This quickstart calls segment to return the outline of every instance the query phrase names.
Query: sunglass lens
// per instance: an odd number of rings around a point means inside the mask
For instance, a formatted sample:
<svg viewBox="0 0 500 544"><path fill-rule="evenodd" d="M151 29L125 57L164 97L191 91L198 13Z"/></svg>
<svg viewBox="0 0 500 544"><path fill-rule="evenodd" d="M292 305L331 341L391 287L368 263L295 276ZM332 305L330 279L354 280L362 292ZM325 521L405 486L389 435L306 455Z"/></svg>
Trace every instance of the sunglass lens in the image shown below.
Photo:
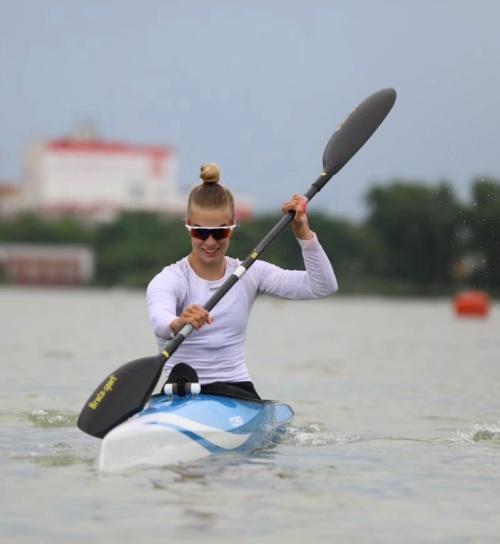
<svg viewBox="0 0 500 544"><path fill-rule="evenodd" d="M211 235L217 242L230 236L232 230L228 228L212 228L214 229L209 228L203 229L205 228L197 228L190 231L192 237L205 241Z"/></svg>
<svg viewBox="0 0 500 544"><path fill-rule="evenodd" d="M230 229L225 229L219 228L221 229L214 229L211 234L217 242L228 237L230 233Z"/></svg>

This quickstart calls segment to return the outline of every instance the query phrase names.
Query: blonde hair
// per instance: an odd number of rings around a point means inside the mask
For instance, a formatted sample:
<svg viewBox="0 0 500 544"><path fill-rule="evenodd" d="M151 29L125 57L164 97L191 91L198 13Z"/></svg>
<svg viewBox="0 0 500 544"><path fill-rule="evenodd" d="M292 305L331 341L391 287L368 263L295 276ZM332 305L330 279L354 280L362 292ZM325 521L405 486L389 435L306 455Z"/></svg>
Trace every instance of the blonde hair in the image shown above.
<svg viewBox="0 0 500 544"><path fill-rule="evenodd" d="M231 216L234 218L235 213L234 200L232 193L225 187L219 184L220 176L220 167L215 163L210 163L201 165L200 174L200 178L203 180L202 183L193 188L188 199L188 216L193 205L205 208L218 208L227 207L230 211Z"/></svg>

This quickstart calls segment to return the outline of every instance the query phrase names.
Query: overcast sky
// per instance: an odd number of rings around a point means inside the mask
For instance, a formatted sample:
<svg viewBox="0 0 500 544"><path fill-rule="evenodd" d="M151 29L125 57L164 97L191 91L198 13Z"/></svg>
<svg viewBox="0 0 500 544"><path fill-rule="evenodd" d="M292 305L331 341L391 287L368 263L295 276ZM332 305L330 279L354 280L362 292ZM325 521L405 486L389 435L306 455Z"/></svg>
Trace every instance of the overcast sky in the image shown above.
<svg viewBox="0 0 500 544"><path fill-rule="evenodd" d="M496 0L422 0L415 2L392 0L181 0L0 0L0 180L21 181L25 148L33 139L62 137L83 122L95 122L103 138L133 143L171 145L177 149L179 183L186 189L196 183L201 162L219 162L223 182L236 192L252 197L258 210L274 211L294 192L304 193L320 173L323 150L333 130L348 112L369 94L383 87L394 87L398 93L396 105L376 134L314 200L315 209L354 219L364 216L364 195L374 183L388 183L395 177L435 184L445 178L453 184L460 199L467 200L472 179L483 174L500 178L500 2Z"/></svg>

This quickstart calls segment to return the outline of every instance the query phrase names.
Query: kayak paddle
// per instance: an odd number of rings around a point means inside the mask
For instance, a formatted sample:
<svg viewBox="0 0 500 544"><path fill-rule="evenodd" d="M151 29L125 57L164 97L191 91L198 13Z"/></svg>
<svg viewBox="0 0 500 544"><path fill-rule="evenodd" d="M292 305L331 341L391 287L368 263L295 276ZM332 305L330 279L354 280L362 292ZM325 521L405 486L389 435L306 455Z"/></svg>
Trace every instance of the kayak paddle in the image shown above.
<svg viewBox="0 0 500 544"><path fill-rule="evenodd" d="M113 428L142 409L147 402L160 378L166 362L195 328L187 323L174 338L167 343L159 355L138 359L125 364L106 377L95 390L84 405L77 421L77 426L83 431L95 437L102 438ZM381 124L392 108L396 99L396 91L391 88L385 88L374 93L364 100L341 122L326 145L323 156L323 172L303 196L309 202L324 186L359 150L368 140ZM247 257L203 306L206 310L211 311L215 306L294 218L294 212L290 212L281 218L278 222Z"/></svg>

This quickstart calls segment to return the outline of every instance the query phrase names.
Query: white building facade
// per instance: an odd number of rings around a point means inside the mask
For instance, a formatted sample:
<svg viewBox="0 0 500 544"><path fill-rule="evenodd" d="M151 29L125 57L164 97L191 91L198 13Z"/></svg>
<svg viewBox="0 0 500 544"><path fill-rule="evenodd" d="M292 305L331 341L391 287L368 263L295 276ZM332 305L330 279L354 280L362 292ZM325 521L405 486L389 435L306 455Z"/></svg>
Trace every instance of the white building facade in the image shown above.
<svg viewBox="0 0 500 544"><path fill-rule="evenodd" d="M169 214L184 213L185 199L177 191L175 151L171 147L134 145L93 140L63 139L32 145L27 152L25 178L11 208L18 212L31 211L47 217L72 214L98 220L112 219L121 211L145 211Z"/></svg>

